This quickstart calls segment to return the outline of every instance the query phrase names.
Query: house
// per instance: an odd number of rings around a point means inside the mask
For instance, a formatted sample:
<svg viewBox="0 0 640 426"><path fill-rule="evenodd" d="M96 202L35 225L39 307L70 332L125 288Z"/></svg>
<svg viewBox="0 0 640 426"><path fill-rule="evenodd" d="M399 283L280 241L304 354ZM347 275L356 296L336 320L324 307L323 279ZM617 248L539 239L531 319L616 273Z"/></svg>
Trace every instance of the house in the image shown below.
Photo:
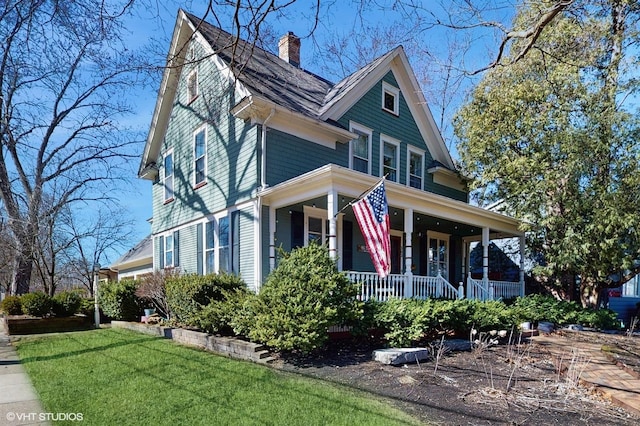
<svg viewBox="0 0 640 426"><path fill-rule="evenodd" d="M138 176L153 181L153 264L156 269L175 267L184 273L230 272L239 274L255 292L275 266L278 246L288 250L315 241L326 242L340 269L362 285L361 298L412 297L509 297L525 293L522 266L515 282L488 280L488 245L493 238L517 237L522 252L525 240L517 219L470 205L467 188L455 166L436 125L403 48L399 46L336 84L305 70L300 62L301 40L291 32L280 38L278 56L248 43L180 9ZM344 207L385 176L385 185L391 223L392 274L384 280L377 277L351 208ZM483 277L477 281L469 275L469 247L474 240L483 243Z"/></svg>
<svg viewBox="0 0 640 426"><path fill-rule="evenodd" d="M119 281L125 278L135 279L139 279L153 272L153 251L152 236L148 235L135 245L108 267L108 277L110 280ZM101 274L103 273L101 269Z"/></svg>

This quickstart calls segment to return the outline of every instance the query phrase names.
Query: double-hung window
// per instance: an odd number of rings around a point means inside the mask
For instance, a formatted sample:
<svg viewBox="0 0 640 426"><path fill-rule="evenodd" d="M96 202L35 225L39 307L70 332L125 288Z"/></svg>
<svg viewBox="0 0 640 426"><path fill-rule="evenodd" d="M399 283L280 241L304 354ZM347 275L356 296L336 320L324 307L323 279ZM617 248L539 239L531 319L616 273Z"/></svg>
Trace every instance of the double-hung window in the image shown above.
<svg viewBox="0 0 640 426"><path fill-rule="evenodd" d="M164 194L164 198L165 202L173 199L174 195L174 181L173 152L169 150L165 155L163 160L164 164L163 171L164 175L163 178Z"/></svg>
<svg viewBox="0 0 640 426"><path fill-rule="evenodd" d="M198 77L197 68L188 75L187 82L187 87L188 103L190 103L196 99L198 95Z"/></svg>
<svg viewBox="0 0 640 426"><path fill-rule="evenodd" d="M219 267L218 272L230 272L230 258L229 253L230 239L229 216L225 216L220 218L218 222L218 245L219 263Z"/></svg>
<svg viewBox="0 0 640 426"><path fill-rule="evenodd" d="M206 173L206 129L202 128L195 133L194 138L194 187L198 187L205 183Z"/></svg>
<svg viewBox="0 0 640 426"><path fill-rule="evenodd" d="M424 154L415 150L409 150L408 161L408 172L409 176L408 178L409 186L419 189L423 189L423 177L424 169L423 160Z"/></svg>
<svg viewBox="0 0 640 426"><path fill-rule="evenodd" d="M159 236L159 255L160 269L176 267L180 266L179 257L179 232L178 230Z"/></svg>
<svg viewBox="0 0 640 426"><path fill-rule="evenodd" d="M371 140L372 131L365 127L351 122L351 131L357 135L357 137L351 140L350 147L350 168L354 170L369 174L371 174Z"/></svg>
<svg viewBox="0 0 640 426"><path fill-rule="evenodd" d="M388 180L395 182L398 182L399 147L400 143L396 140L383 135L381 135L382 147L382 155L381 153L383 175L386 175Z"/></svg>
<svg viewBox="0 0 640 426"><path fill-rule="evenodd" d="M399 89L383 81L382 88L382 109L395 115L399 115Z"/></svg>
<svg viewBox="0 0 640 426"><path fill-rule="evenodd" d="M215 222L211 221L206 223L205 228L205 270L207 274L214 273L215 271Z"/></svg>

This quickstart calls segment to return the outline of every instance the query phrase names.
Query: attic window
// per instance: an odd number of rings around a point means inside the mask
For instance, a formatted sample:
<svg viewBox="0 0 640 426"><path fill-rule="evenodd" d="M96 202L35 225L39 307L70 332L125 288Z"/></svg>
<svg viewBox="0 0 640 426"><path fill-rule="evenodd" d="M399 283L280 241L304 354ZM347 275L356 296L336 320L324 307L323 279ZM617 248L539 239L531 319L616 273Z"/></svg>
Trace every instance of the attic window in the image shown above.
<svg viewBox="0 0 640 426"><path fill-rule="evenodd" d="M399 115L399 89L390 85L389 83L383 82L382 89L382 109L395 115Z"/></svg>
<svg viewBox="0 0 640 426"><path fill-rule="evenodd" d="M198 81L197 70L193 70L188 77L187 83L188 99L188 103L190 103L197 98L198 94Z"/></svg>

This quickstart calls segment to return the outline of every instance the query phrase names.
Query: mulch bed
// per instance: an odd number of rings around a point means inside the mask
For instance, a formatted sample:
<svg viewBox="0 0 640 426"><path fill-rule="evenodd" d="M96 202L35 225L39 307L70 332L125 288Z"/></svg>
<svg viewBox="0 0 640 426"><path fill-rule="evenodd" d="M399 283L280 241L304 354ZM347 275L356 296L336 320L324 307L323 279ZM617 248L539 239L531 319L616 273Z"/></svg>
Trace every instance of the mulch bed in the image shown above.
<svg viewBox="0 0 640 426"><path fill-rule="evenodd" d="M499 424L522 425L639 425L640 419L605 400L595 390L579 386L575 377L564 368L559 372L558 360L543 347L523 341L518 345L503 344L464 351L447 351L438 359L402 366L385 365L372 361L372 351L383 346L371 344L364 340L351 339L330 342L324 351L309 356L283 355L275 362L278 368L328 380L386 398L403 409L428 423L447 425L492 425ZM613 336L601 333L581 332L566 334L568 338L574 339L577 345L584 340L602 343L604 351L628 368L640 375L640 337ZM440 345L434 343L434 354ZM576 365L576 370L589 367Z"/></svg>

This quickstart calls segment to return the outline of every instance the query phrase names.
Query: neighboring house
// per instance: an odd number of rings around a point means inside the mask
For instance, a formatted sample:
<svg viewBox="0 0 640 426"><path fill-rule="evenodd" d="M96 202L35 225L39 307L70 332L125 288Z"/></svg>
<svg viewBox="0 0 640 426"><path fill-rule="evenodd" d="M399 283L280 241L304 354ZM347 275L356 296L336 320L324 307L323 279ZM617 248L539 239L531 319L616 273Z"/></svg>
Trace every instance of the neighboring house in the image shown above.
<svg viewBox="0 0 640 426"><path fill-rule="evenodd" d="M153 249L152 236L148 235L141 241L128 251L112 264L109 267L109 278L114 280L119 281L125 278L139 279L153 272Z"/></svg>
<svg viewBox="0 0 640 426"><path fill-rule="evenodd" d="M625 324L628 327L634 317L640 318L640 276L636 274L636 276L618 288L608 290L608 302L607 307L618 314L618 318L622 320Z"/></svg>
<svg viewBox="0 0 640 426"><path fill-rule="evenodd" d="M491 282L488 276L488 249L483 251L483 280L471 280L468 264L471 241L481 241L486 248L492 238L517 237L523 251L524 236L514 218L469 205L466 184L458 174L401 45L336 84L300 68L300 40L290 32L279 41L279 57L247 43L183 11L179 11L171 46L138 176L153 181L153 264L156 269L175 267L184 273L237 272L256 292L277 262L277 247L287 251L314 241L326 242L340 269L348 272L351 279L362 283L362 298L395 296L498 297L524 294L523 271L515 282ZM386 189L391 225L392 274L382 281L376 275L351 208L345 206L381 179L387 174ZM467 280L465 292L457 285Z"/></svg>

